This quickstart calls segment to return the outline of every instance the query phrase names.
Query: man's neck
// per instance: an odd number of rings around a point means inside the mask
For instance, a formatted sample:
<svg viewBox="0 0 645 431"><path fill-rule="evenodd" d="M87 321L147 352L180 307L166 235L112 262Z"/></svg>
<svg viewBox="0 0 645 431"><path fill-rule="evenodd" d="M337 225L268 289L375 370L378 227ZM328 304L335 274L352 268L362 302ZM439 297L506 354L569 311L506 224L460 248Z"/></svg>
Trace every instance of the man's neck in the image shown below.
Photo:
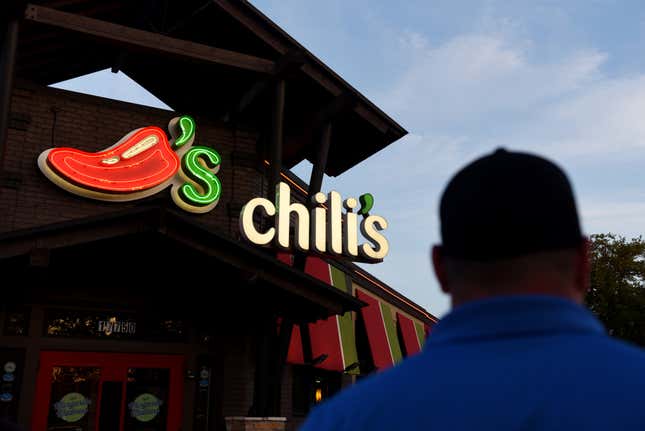
<svg viewBox="0 0 645 431"><path fill-rule="evenodd" d="M508 284L500 284L493 286L482 286L478 285L460 286L452 289L451 302L453 308L468 302L476 301L500 296L519 295L545 295L568 299L580 304L584 301L584 296L569 283L564 283L560 280L541 280L536 279Z"/></svg>

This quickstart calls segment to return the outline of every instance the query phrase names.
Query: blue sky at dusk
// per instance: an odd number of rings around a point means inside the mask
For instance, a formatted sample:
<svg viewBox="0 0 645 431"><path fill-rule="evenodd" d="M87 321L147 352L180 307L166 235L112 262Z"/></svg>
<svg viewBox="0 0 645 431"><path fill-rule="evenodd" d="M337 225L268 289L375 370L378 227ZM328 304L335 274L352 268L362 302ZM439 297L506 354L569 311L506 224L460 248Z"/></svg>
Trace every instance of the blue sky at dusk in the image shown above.
<svg viewBox="0 0 645 431"><path fill-rule="evenodd" d="M541 153L561 164L572 178L586 233L612 232L631 237L641 235L645 220L645 4L641 1L469 1L303 0L257 0L252 3L407 129L409 135L337 178L326 178L322 188L338 190L345 198L371 191L376 197L374 212L387 218L391 225L386 232L392 251L383 263L365 268L440 317L449 309L448 298L440 292L429 263L429 246L440 241L437 208L442 189L453 173L468 161L499 146ZM161 103L123 75L105 71L56 85L62 88L161 107ZM303 163L294 170L308 180L309 167Z"/></svg>

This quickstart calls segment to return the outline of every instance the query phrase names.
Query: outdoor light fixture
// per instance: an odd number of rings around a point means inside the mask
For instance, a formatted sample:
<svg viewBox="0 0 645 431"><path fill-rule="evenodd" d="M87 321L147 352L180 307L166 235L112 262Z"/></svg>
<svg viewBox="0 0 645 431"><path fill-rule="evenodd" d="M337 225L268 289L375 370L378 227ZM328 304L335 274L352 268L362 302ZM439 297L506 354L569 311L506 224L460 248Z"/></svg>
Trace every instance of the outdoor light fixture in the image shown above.
<svg viewBox="0 0 645 431"><path fill-rule="evenodd" d="M326 354L322 354L314 358L313 358L310 365L314 366L317 365L318 365L323 362L328 358L328 355Z"/></svg>
<svg viewBox="0 0 645 431"><path fill-rule="evenodd" d="M357 361L358 362L354 362L349 365L344 369L344 373L348 373L353 370L359 367L360 363Z"/></svg>

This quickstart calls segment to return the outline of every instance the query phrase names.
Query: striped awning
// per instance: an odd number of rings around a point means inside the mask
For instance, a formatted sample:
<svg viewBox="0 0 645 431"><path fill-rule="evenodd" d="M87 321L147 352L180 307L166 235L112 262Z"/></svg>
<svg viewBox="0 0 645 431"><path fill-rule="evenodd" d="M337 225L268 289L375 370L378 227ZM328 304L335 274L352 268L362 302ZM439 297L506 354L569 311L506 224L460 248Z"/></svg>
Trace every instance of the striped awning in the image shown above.
<svg viewBox="0 0 645 431"><path fill-rule="evenodd" d="M356 296L367 304L360 312L365 325L365 329L374 366L378 369L385 369L401 361L406 356L418 353L422 348L430 328L422 322L405 314L352 281L346 273L318 257L307 257L305 265L306 273L343 291ZM346 371L352 374L359 374L356 334L355 315L351 311L308 325L311 354L311 359L324 358L321 362L316 363L314 367L335 371ZM296 325L293 329L287 358L287 362L293 364L305 364L302 335L300 327ZM293 258L291 254L281 252L277 255L280 260L289 265L293 265Z"/></svg>
<svg viewBox="0 0 645 431"><path fill-rule="evenodd" d="M326 359L315 366L318 368L336 371L343 371L358 362L358 358L356 346L354 323L351 311L340 315L334 316L309 325L312 359L326 355ZM345 273L318 257L308 257L305 264L305 272L343 291L351 294L351 285ZM286 362L298 364L304 363L304 358L300 328L295 327L293 332ZM286 263L291 264L291 256L285 253L281 253L278 258ZM360 373L359 368L355 366L348 373Z"/></svg>
<svg viewBox="0 0 645 431"><path fill-rule="evenodd" d="M397 363L403 359L395 323L393 311L390 305L371 295L357 288L357 297L369 305L364 307L360 311L364 320L366 328L368 340L372 354L374 365L379 369L387 368Z"/></svg>

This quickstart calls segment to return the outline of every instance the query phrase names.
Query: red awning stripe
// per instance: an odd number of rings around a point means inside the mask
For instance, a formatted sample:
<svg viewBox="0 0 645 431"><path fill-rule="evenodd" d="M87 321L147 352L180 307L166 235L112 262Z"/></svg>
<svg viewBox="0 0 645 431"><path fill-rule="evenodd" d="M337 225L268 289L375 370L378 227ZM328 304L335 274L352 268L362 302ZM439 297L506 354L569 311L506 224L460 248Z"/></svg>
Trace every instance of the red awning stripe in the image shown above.
<svg viewBox="0 0 645 431"><path fill-rule="evenodd" d="M416 332L415 325L413 320L404 315L399 312L396 313L397 320L402 336L407 356L410 356L418 353L421 349L421 344Z"/></svg>
<svg viewBox="0 0 645 431"><path fill-rule="evenodd" d="M345 367L343 359L337 316L333 316L309 325L310 331L312 354L312 358L315 359L323 355L327 355L326 359L316 366L318 368L335 371L343 371ZM315 257L308 257L305 266L305 272L322 281L332 285L332 278L329 264L321 258Z"/></svg>
<svg viewBox="0 0 645 431"><path fill-rule="evenodd" d="M382 369L392 366L394 362L390 348L382 312L379 300L357 288L357 297L369 305L361 308L361 314L365 323L368 338L368 342L372 353L374 364L377 368Z"/></svg>
<svg viewBox="0 0 645 431"><path fill-rule="evenodd" d="M304 352L302 342L302 338L300 329L300 325L294 325L293 328L293 333L292 331L286 362L292 364L304 364Z"/></svg>

